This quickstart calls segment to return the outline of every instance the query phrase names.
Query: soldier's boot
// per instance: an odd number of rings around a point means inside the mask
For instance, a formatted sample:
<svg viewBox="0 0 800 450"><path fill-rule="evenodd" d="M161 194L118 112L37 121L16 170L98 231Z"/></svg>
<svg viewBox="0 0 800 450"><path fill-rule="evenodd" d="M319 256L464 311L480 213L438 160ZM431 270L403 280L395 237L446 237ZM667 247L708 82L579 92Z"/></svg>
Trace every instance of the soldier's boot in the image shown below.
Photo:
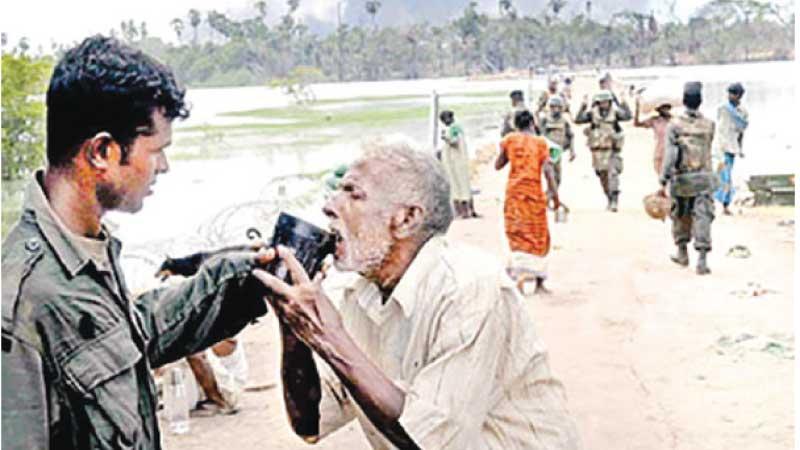
<svg viewBox="0 0 800 450"><path fill-rule="evenodd" d="M609 197L609 202L608 209L612 212L617 212L618 210L618 202L619 192L612 192Z"/></svg>
<svg viewBox="0 0 800 450"><path fill-rule="evenodd" d="M689 262L688 252L686 244L678 245L678 251L676 255L670 255L670 259L677 264L683 266L688 266ZM698 265L699 267L699 262Z"/></svg>
<svg viewBox="0 0 800 450"><path fill-rule="evenodd" d="M711 272L707 264L707 250L699 250L699 256L696 269L697 274L702 275L710 274Z"/></svg>

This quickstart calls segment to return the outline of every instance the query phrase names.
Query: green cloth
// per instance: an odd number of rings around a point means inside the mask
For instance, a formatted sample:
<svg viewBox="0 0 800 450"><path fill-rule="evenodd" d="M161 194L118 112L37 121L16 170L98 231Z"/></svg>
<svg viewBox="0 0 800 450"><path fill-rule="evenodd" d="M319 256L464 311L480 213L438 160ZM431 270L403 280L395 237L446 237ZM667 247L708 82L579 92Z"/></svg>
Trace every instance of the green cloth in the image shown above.
<svg viewBox="0 0 800 450"><path fill-rule="evenodd" d="M449 126L447 131L448 135L448 139L453 140L457 139L458 137L463 135L463 131L462 127L458 124L457 123L453 123L453 124Z"/></svg>
<svg viewBox="0 0 800 450"><path fill-rule="evenodd" d="M200 351L221 340L235 335L252 320L266 313L266 307L252 277L253 259L251 254L230 253L211 260L193 277L179 284L148 292L134 300L128 293L120 266L121 243L104 230L108 240L108 257L101 261L96 252L87 252L75 235L68 233L50 207L40 183L42 172L38 172L28 187L22 216L2 245L2 449L161 449L161 440L156 413L157 395L150 369Z"/></svg>
<svg viewBox="0 0 800 450"><path fill-rule="evenodd" d="M545 137L545 141L547 142L551 161L555 164L560 162L563 153L563 149L561 145Z"/></svg>
<svg viewBox="0 0 800 450"><path fill-rule="evenodd" d="M342 164L333 171L332 175L326 178L325 182L328 188L332 190L338 189L340 183L349 168L349 166L345 164Z"/></svg>

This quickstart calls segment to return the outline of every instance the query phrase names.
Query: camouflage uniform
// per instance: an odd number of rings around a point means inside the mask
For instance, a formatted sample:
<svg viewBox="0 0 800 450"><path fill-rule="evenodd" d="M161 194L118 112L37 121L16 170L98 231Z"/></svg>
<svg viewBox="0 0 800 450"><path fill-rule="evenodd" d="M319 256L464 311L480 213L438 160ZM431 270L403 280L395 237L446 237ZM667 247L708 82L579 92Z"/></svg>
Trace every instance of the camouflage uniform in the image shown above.
<svg viewBox="0 0 800 450"><path fill-rule="evenodd" d="M90 252L80 238L66 229L51 209L40 184L40 171L27 189L23 215L2 244L2 448L7 449L158 449L162 447L156 415L157 395L150 369L196 352L236 333L267 310L249 274L253 267L252 255L235 253L209 261L196 276L179 285L148 292L134 301L127 291L119 263L121 244L104 230L106 241L96 241L105 252Z"/></svg>
<svg viewBox="0 0 800 450"><path fill-rule="evenodd" d="M626 102L621 102L619 106L614 105L612 95L606 91L595 96L592 107L588 110L584 103L575 118L575 124L591 124L583 130L587 138L587 143L592 153L592 164L607 197L615 202L620 189L619 177L623 170L623 163L621 152L624 141L624 136L619 122L632 119L631 112ZM605 115L596 104L597 101L612 100L612 105Z"/></svg>
<svg viewBox="0 0 800 450"><path fill-rule="evenodd" d="M509 110L504 117L502 126L501 127L501 137L504 137L508 134L512 132L518 131L514 124L514 118L516 113L529 109L522 103L514 107Z"/></svg>
<svg viewBox="0 0 800 450"><path fill-rule="evenodd" d="M706 252L711 250L711 224L714 219L714 203L712 195L716 188L717 180L712 168L711 145L714 137L715 123L697 111L688 109L682 114L674 118L667 130L665 156L661 179L662 184L670 181L670 194L673 200L671 213L673 238L676 245L685 247L693 237L695 250Z"/></svg>
<svg viewBox="0 0 800 450"><path fill-rule="evenodd" d="M566 95L562 92L551 93L550 91L546 90L541 93L537 102L537 106L536 113L538 115L544 112L549 104L550 99L554 98L558 98L562 100L562 106L564 110L564 113L568 114L570 110L569 103Z"/></svg>
<svg viewBox="0 0 800 450"><path fill-rule="evenodd" d="M543 136L559 145L563 152L572 151L572 147L573 135L570 124L563 112L559 117L555 117L551 112L541 118L541 131ZM562 176L561 159L560 157L555 165L555 176L557 185L560 186Z"/></svg>

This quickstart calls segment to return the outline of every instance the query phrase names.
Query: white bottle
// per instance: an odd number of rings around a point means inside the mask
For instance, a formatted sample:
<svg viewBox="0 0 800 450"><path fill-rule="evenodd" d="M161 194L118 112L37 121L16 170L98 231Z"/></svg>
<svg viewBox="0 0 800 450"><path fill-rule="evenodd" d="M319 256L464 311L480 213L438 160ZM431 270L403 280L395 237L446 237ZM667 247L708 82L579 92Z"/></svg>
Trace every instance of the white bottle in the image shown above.
<svg viewBox="0 0 800 450"><path fill-rule="evenodd" d="M170 431L174 434L185 434L189 432L189 408L185 372L182 368L176 367L171 369L168 374L164 392L165 396L165 412Z"/></svg>

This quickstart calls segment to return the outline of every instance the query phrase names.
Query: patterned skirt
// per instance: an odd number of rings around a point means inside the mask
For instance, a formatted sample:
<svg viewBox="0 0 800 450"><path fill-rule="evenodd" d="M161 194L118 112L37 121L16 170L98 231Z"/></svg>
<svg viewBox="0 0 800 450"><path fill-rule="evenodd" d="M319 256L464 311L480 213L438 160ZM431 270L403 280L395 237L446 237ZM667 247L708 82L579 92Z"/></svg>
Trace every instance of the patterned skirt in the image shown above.
<svg viewBox="0 0 800 450"><path fill-rule="evenodd" d="M507 196L504 208L505 231L512 255L511 268L512 272L525 272L532 273L536 276L544 277L546 273L546 262L545 258L549 252L550 246L550 235L548 227L546 202L545 198L537 199L526 196Z"/></svg>

